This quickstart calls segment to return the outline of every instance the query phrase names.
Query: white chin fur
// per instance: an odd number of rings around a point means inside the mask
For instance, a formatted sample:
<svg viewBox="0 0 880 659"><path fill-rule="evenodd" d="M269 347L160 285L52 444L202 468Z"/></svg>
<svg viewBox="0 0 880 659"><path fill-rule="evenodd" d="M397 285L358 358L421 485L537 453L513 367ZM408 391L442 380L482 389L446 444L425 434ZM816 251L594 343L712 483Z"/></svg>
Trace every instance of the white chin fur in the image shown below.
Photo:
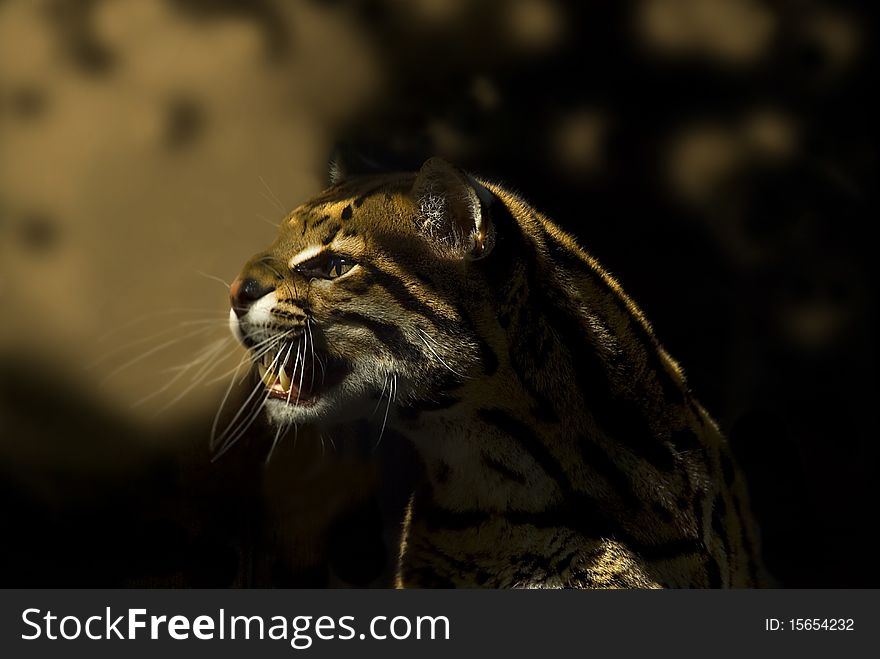
<svg viewBox="0 0 880 659"><path fill-rule="evenodd" d="M308 423L316 423L324 417L328 406L326 400L320 400L312 405L295 405L292 400L290 404L284 400L272 398L266 401L264 408L269 422L275 426Z"/></svg>

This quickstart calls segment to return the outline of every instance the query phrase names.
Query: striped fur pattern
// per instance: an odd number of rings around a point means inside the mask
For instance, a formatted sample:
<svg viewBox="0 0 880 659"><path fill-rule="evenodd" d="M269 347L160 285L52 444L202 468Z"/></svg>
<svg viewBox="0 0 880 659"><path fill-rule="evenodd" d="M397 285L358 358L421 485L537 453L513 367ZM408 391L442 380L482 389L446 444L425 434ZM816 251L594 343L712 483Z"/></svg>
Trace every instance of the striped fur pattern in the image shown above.
<svg viewBox="0 0 880 659"><path fill-rule="evenodd" d="M370 428L378 441L412 441L424 464L424 474L407 508L397 579L399 587L653 588L662 587L750 587L760 584L758 549L742 480L718 426L691 394L679 367L659 344L644 316L618 284L567 234L517 196L499 186L476 180L440 159L430 159L418 173L352 176L290 213L274 245L249 261L241 276L258 280L267 292L260 317L241 316L236 329L247 345L264 345L277 337L278 361L310 359L306 340L319 363L344 364L344 377L326 390L315 389L306 405L276 396L267 403L269 418L277 425L318 424L327 436L353 427ZM322 277L328 256L343 256L350 269L340 276ZM299 267L302 258L318 266Z"/></svg>

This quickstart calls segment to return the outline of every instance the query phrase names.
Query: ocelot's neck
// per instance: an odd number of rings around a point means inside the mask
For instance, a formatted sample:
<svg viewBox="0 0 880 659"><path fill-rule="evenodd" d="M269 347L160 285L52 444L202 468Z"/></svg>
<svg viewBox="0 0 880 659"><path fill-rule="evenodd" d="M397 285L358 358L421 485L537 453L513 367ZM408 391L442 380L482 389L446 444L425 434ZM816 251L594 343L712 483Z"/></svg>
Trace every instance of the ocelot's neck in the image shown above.
<svg viewBox="0 0 880 659"><path fill-rule="evenodd" d="M546 429L526 416L512 411L516 407L508 400L499 399L485 405L469 406L463 414L436 414L420 421L417 428L404 426L401 431L412 439L425 468L423 484L418 496L428 497L439 507L454 510L504 511L543 508L548 502L561 499L561 492L555 481L561 474L560 459L566 459L552 445L555 439L546 433Z"/></svg>

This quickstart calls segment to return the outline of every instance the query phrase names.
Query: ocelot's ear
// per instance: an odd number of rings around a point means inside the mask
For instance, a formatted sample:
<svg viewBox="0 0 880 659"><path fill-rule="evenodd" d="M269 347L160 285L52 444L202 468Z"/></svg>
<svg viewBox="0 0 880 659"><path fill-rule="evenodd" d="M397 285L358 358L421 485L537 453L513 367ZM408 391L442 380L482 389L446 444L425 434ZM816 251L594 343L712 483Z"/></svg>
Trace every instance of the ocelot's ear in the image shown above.
<svg viewBox="0 0 880 659"><path fill-rule="evenodd" d="M473 260L483 258L488 255L494 244L494 228L491 223L489 210L493 197L489 190L470 175L440 158L435 157L429 159L422 165L412 189L412 197L418 209L420 228L426 235L433 239L444 252L452 256Z"/></svg>
<svg viewBox="0 0 880 659"><path fill-rule="evenodd" d="M328 166L329 181L331 185L337 185L350 177L364 175L383 173L389 170L367 156L348 145L339 143L334 148L329 159Z"/></svg>

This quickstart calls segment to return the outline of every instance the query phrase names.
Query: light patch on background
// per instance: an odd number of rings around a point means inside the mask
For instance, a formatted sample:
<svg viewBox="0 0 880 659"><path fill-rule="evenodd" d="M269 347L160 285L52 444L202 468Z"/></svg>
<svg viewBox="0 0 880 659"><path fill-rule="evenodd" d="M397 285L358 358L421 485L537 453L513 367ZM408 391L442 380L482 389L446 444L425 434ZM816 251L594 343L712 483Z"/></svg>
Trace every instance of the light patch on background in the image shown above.
<svg viewBox="0 0 880 659"><path fill-rule="evenodd" d="M636 28L650 47L663 54L675 56L688 55L704 55L726 64L739 65L752 64L764 53L774 35L777 24L776 18L767 4L756 0L642 0L636 13Z"/></svg>
<svg viewBox="0 0 880 659"><path fill-rule="evenodd" d="M742 117L728 122L708 121L687 126L671 139L668 159L667 176L674 194L688 203L703 205L720 202L719 195L728 183L748 165L782 163L794 155L798 147L798 129L794 119L782 111L768 107L759 107L744 113Z"/></svg>
<svg viewBox="0 0 880 659"><path fill-rule="evenodd" d="M580 177L596 173L602 167L604 155L604 143L607 132L607 119L600 111L583 107L558 118L550 146L554 151L555 159L566 173Z"/></svg>
<svg viewBox="0 0 880 659"><path fill-rule="evenodd" d="M501 8L500 13L507 26L512 42L524 50L533 51L545 50L557 45L564 35L564 17L561 7L552 0L509 0L508 5Z"/></svg>
<svg viewBox="0 0 880 659"><path fill-rule="evenodd" d="M114 407L151 423L164 423L215 405L225 380L195 390L154 420L153 415L189 385L189 377L133 409L132 405L166 386L172 374L210 342L228 336L228 283L235 277L245 257L269 243L288 211L324 187L326 162L338 124L362 109L381 88L379 71L368 43L344 14L301 1L277 4L292 45L288 53L270 62L258 24L240 18L192 19L164 0L103 0L91 15L93 34L113 56L113 67L105 74L84 75L63 58L49 22L35 2L11 0L0 7L0 89L28 86L46 95L46 112L28 122L4 113L0 119L0 198L4 199L2 232L17 218L40 212L57 224L58 244L39 257L6 237L0 243L0 303L16 312L4 315L0 354L32 356L70 374ZM120 370L115 370L170 338L205 329ZM231 341L228 351L217 354L219 376L242 355Z"/></svg>

